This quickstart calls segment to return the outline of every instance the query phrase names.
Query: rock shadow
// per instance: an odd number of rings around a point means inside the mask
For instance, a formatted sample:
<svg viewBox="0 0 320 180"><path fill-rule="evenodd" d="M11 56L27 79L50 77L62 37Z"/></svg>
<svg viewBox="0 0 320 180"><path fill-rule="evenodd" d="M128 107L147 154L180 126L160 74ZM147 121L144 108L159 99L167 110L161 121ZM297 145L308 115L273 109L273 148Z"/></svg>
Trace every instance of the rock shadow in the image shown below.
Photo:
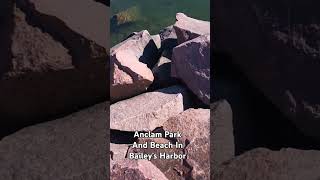
<svg viewBox="0 0 320 180"><path fill-rule="evenodd" d="M235 154L239 155L249 150L259 147L265 147L273 150L277 150L288 147L300 149L320 149L320 144L315 140L302 134L293 124L289 119L285 117L261 92L260 90L253 86L243 73L232 62L232 57L228 54L221 52L216 52L213 56L214 61L213 65L213 69L211 77L213 77L211 84L213 84L213 101L221 99L225 99L230 103L233 113L233 121L235 148Z"/></svg>

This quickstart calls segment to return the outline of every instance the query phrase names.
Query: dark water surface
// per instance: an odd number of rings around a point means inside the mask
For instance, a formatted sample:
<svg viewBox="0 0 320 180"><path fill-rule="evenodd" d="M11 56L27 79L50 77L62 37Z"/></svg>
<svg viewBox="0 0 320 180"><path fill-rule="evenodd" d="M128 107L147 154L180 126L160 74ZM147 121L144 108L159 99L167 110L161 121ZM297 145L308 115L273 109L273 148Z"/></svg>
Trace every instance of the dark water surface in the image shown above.
<svg viewBox="0 0 320 180"><path fill-rule="evenodd" d="M138 31L144 30L148 30L150 34L156 34L162 29L170 25L174 24L175 20L175 14L178 12L182 12L193 18L209 21L210 19L210 0L146 0L111 0L111 17L115 14L126 10L131 8L132 10L128 16L135 20L131 22L124 24L120 26L115 26L111 27L111 40L112 46L120 42L129 35L133 32Z"/></svg>

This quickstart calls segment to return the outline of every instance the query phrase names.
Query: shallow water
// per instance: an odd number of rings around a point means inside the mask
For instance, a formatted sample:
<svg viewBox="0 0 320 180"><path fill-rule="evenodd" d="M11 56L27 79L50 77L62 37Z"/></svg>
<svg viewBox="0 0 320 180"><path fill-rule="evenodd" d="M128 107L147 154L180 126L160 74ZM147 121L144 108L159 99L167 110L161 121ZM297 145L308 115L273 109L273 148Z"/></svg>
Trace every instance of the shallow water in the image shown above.
<svg viewBox="0 0 320 180"><path fill-rule="evenodd" d="M156 34L163 28L174 24L175 20L175 14L178 12L182 12L193 18L209 21L210 17L210 0L149 0L112 0L111 3L111 16L127 9L134 7L134 11L135 15L133 15L135 20L133 22L124 24L119 26L111 26L111 42L112 46L120 42L133 32L144 30L148 30L150 34Z"/></svg>

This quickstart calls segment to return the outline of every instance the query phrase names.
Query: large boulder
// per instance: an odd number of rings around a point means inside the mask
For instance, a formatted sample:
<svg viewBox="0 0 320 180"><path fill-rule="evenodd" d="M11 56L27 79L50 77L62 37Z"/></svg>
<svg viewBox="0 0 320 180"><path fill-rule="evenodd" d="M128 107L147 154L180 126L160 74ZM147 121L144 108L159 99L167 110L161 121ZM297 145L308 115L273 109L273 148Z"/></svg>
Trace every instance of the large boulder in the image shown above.
<svg viewBox="0 0 320 180"><path fill-rule="evenodd" d="M116 101L131 97L143 93L151 85L154 79L153 75L150 69L156 62L156 57L158 53L158 50L155 44L148 31L145 30L137 33L133 33L129 38L117 45L111 48L110 63L111 67L110 71L111 75L110 95L112 101Z"/></svg>
<svg viewBox="0 0 320 180"><path fill-rule="evenodd" d="M191 40L181 44L173 49L173 56L171 66L171 72L172 76L181 79L195 95L197 95L200 100L204 103L208 105L210 104L210 35L203 35Z"/></svg>
<svg viewBox="0 0 320 180"><path fill-rule="evenodd" d="M211 168L211 176L216 173L217 167L226 161L232 159L235 155L235 142L233 132L234 134L233 127L233 113L230 104L225 100L220 100L210 105L210 129L211 133L210 140L210 146L211 144L210 150L211 154L210 158L211 162L210 166Z"/></svg>
<svg viewBox="0 0 320 180"><path fill-rule="evenodd" d="M90 179L103 180L107 179L107 171L106 164L107 154L106 131L107 127L106 122L106 118L109 113L108 103L102 103L70 115L63 118L29 127L27 127L11 135L4 138L0 141L0 179L13 180L23 179L25 180L48 179L74 180L79 179Z"/></svg>
<svg viewBox="0 0 320 180"><path fill-rule="evenodd" d="M4 122L4 126L22 126L46 120L50 117L57 116L106 100L109 88L105 85L109 78L107 78L107 61L108 57L106 47L98 44L99 38L88 35L90 33L95 32L95 28L90 29L91 32L86 33L82 33L82 29L70 28L67 17L50 14L45 14L47 11L37 11L37 3L31 4L26 1L17 1L20 8L17 8L13 0L5 2L1 2L1 13L0 23L6 25L0 32L1 39L0 44L1 49L0 52L1 59L0 68L0 119ZM54 8L50 6L50 1L47 5L41 0L41 7L45 6L48 11L61 11L60 6ZM101 39L106 39L107 35L105 34ZM104 9L106 15L109 9ZM72 16L81 20L81 17ZM99 24L103 26L108 24Z"/></svg>
<svg viewBox="0 0 320 180"><path fill-rule="evenodd" d="M69 29L65 29L64 32L55 32L62 36L62 33L68 33L69 30L74 32L84 38L94 42L100 46L105 48L107 52L109 49L109 45L107 36L107 32L109 32L109 21L106 20L108 16L108 7L100 3L96 2L92 0L70 0L66 1L62 0L49 1L43 0L17 0L17 5L25 11L29 15L30 20L40 24L49 28L53 31L58 31L64 29L58 29L64 27ZM63 36L70 40L71 40L72 36L67 38L67 34ZM73 8L76 3L77 8Z"/></svg>
<svg viewBox="0 0 320 180"><path fill-rule="evenodd" d="M152 92L145 93L126 100L120 101L116 103L111 105L110 110L110 128L115 130L128 131L151 131L158 127L162 126L164 122L168 120L172 116L176 115L180 113L184 110L184 103L187 103L188 99L188 95L186 89L180 86L173 86L168 88L162 89Z"/></svg>
<svg viewBox="0 0 320 180"><path fill-rule="evenodd" d="M185 154L187 154L187 158L183 162L192 168L192 171L187 175L195 179L209 179L210 175L210 109L192 109L192 108L183 112L176 116L171 117L169 120L164 123L163 128L164 131L173 132L177 132L181 133L181 137L174 138L179 142L185 145L184 150Z"/></svg>
<svg viewBox="0 0 320 180"><path fill-rule="evenodd" d="M176 21L173 27L174 27L175 33L177 37L177 41L179 45L180 44L195 38L202 35L209 34L210 34L210 22L206 21L199 20L189 17L186 15L182 13L177 13L176 16Z"/></svg>
<svg viewBox="0 0 320 180"><path fill-rule="evenodd" d="M317 9L319 2L314 0L308 1L287 1L283 0L279 1L273 0L269 1L263 0L257 0L250 2L243 2L228 0L219 0L214 3L215 32L217 51L222 51L231 55L235 64L244 72L251 81L257 87L288 117L294 122L299 129L307 135L320 139L320 119L319 114L320 98L319 94L320 86L316 79L320 76L320 57L319 46L320 38L319 34L320 30L320 17Z"/></svg>
<svg viewBox="0 0 320 180"><path fill-rule="evenodd" d="M220 166L217 173L212 179L227 180L257 180L255 179L264 180L302 180L300 179L316 180L320 178L320 152L313 150L300 150L288 148L289 149L283 149L279 151L273 151L263 148L259 148L250 151L224 163L224 164Z"/></svg>

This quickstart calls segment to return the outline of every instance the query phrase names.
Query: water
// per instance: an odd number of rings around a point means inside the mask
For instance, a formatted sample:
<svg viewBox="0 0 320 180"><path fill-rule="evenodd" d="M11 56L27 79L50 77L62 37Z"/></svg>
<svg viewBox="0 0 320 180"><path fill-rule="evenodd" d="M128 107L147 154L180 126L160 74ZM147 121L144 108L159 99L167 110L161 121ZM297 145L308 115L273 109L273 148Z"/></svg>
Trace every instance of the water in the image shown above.
<svg viewBox="0 0 320 180"><path fill-rule="evenodd" d="M144 30L148 30L150 34L156 34L162 29L170 25L173 25L175 21L175 14L178 12L182 12L193 18L209 21L210 19L210 0L144 0L112 0L111 3L111 16L120 12L130 9L130 18L134 19L134 21L120 25L111 25L111 40L112 46L120 42L133 32Z"/></svg>

